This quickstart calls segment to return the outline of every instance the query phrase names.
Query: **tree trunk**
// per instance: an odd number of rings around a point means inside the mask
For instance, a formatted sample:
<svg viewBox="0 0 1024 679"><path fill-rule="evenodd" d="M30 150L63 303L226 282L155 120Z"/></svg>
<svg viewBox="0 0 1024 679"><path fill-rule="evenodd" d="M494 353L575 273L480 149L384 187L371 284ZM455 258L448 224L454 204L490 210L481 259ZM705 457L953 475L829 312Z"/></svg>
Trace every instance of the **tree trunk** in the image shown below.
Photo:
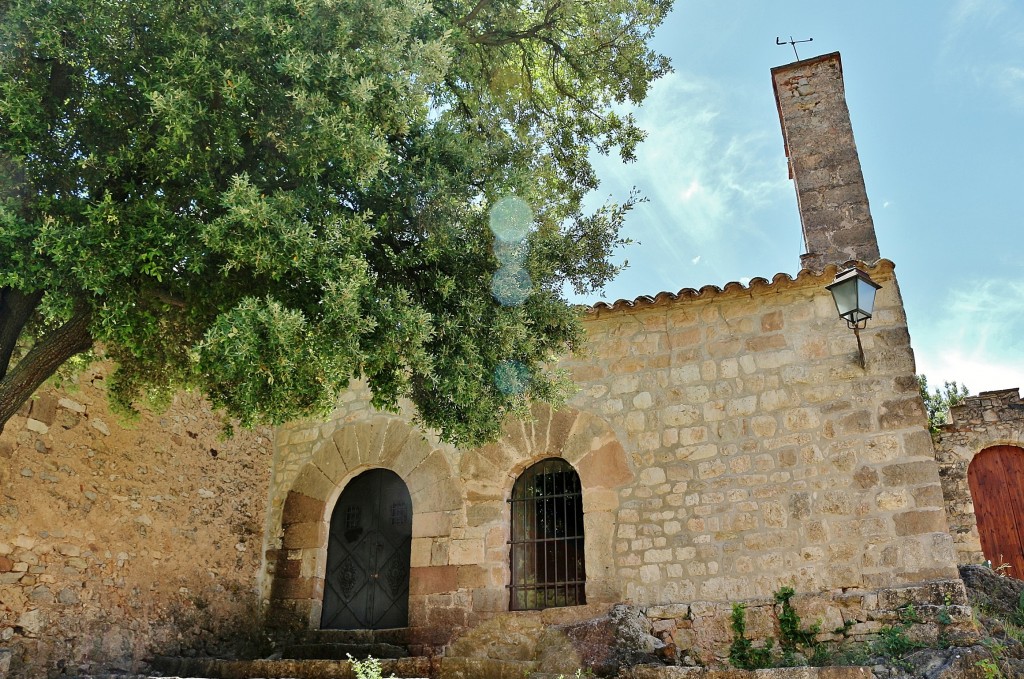
<svg viewBox="0 0 1024 679"><path fill-rule="evenodd" d="M73 356L89 349L93 343L89 330L91 311L84 305L76 305L72 317L61 326L38 341L23 359L0 380L0 433L9 420L44 381L55 373L60 366Z"/></svg>
<svg viewBox="0 0 1024 679"><path fill-rule="evenodd" d="M0 379L4 379L9 369L9 364L18 340L25 325L31 317L43 296L43 290L26 294L14 288L0 288Z"/></svg>

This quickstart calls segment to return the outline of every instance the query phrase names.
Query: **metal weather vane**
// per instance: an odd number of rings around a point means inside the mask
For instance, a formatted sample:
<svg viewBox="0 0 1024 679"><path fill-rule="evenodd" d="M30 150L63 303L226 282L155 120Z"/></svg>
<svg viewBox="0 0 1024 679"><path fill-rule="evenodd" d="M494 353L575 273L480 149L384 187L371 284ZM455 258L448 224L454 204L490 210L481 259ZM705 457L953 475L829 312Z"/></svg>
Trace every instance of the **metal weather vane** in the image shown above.
<svg viewBox="0 0 1024 679"><path fill-rule="evenodd" d="M782 46L780 45L790 44L792 47L797 61L801 60L796 49L796 44L801 43L809 42L813 41L813 37L803 40L795 41L791 35L788 41L781 41L779 37L776 37L776 44Z"/></svg>

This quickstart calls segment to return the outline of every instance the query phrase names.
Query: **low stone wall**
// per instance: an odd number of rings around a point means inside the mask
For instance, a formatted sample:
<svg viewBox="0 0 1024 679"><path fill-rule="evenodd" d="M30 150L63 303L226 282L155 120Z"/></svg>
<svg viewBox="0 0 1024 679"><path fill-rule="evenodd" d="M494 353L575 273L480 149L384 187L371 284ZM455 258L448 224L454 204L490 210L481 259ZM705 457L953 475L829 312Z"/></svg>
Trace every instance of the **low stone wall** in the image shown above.
<svg viewBox="0 0 1024 679"><path fill-rule="evenodd" d="M591 606L501 614L454 640L444 661L518 661L530 672L570 676L579 668L594 670L600 676L613 676L622 668L648 663L676 666L728 667L729 648L734 636L730 625L732 605L704 601L662 606ZM838 647L841 643L873 641L884 627L904 623L911 606L915 615L908 634L918 641L933 643L941 636L969 641L977 637L965 588L959 579L906 587L796 595L791 601L805 629L817 624L821 630L815 640ZM770 597L745 601L747 637L757 642L780 638L778 615L780 609Z"/></svg>
<svg viewBox="0 0 1024 679"><path fill-rule="evenodd" d="M1019 388L984 392L969 398L951 409L950 422L942 427L935 441L935 453L938 464L948 524L953 538L958 562L962 564L981 563L986 559L982 550L975 511L968 480L968 469L974 457L984 449L999 445L1010 445L1024 447L1024 403L1020 399Z"/></svg>
<svg viewBox="0 0 1024 679"><path fill-rule="evenodd" d="M204 401L181 394L164 414L145 413L135 422L123 423L107 409L103 384L109 367L101 365L87 371L61 391L43 390L8 423L0 439L0 649L6 649L12 677L36 677L60 674L138 669L151 653L218 652L244 638L254 643L255 576L261 565L261 529L271 455L269 430L239 431L231 441L221 440L221 424Z"/></svg>

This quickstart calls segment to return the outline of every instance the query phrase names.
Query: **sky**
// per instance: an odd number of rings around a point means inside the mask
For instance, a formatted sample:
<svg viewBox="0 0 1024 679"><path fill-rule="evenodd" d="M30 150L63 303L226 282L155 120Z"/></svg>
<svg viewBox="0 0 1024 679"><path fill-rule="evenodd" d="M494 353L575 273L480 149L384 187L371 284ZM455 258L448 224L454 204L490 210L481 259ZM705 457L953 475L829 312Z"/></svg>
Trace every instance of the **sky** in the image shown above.
<svg viewBox="0 0 1024 679"><path fill-rule="evenodd" d="M671 58L675 71L655 84L635 115L648 134L635 163L624 165L615 157L593 157L602 183L598 198L624 199L634 185L649 200L632 211L622 234L636 242L620 253L630 266L599 297L608 301L700 286L798 272L802 241L794 187L789 179L769 69L795 60L791 45L776 46L776 38L814 41L796 46L801 59L837 51L841 52L847 99L882 257L895 262L918 368L933 386L955 380L975 392L1024 386L1024 222L1020 211L1024 156L1024 4L1015 0L862 0L858 2L799 1L677 0L672 13L656 35L652 47Z"/></svg>

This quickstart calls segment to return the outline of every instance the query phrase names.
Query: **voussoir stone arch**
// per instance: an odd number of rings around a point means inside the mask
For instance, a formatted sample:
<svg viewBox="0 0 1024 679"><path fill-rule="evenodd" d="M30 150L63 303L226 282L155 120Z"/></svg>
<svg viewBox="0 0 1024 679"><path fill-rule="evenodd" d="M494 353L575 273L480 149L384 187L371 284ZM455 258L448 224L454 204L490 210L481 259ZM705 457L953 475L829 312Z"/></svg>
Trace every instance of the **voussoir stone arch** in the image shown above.
<svg viewBox="0 0 1024 679"><path fill-rule="evenodd" d="M607 603L622 600L621 588L614 574L614 529L619 503L619 489L631 483L635 478L623 447L609 424L591 413L570 408L554 410L544 404L533 407L531 419L510 421L505 427L503 437L496 442L463 453L460 460L459 474L463 481L469 502L468 517L486 523L501 537L500 544L505 545L511 537L508 504L514 482L525 469L543 459L557 457L566 460L579 473L583 494L585 553L587 576L586 594L588 603ZM509 569L506 548L493 552L502 558L498 565L508 582Z"/></svg>
<svg viewBox="0 0 1024 679"><path fill-rule="evenodd" d="M399 475L406 484L412 498L413 528L427 520L436 525L436 514L455 511L461 508L461 493L448 456L450 452L435 440L398 417L381 415L345 424L315 447L286 494L282 516L282 548L273 576L271 591L272 606L296 614L305 626L316 626L320 618L327 554L327 541L332 511L346 484L362 472L376 468L388 469Z"/></svg>

